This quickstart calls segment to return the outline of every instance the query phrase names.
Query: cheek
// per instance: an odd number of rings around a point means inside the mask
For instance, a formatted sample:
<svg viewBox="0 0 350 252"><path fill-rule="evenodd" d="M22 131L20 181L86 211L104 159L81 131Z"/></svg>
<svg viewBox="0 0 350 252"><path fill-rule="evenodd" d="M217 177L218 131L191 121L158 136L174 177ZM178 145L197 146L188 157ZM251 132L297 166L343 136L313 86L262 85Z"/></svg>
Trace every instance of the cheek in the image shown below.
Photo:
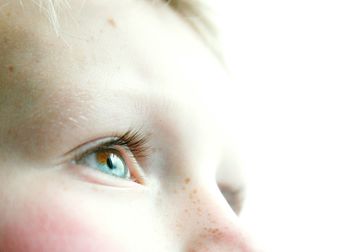
<svg viewBox="0 0 350 252"><path fill-rule="evenodd" d="M21 208L22 213L13 214L11 219L7 220L5 224L0 231L0 251L13 252L63 252L89 252L102 251L125 252L126 250L109 236L106 236L96 224L90 223L89 218L85 216L79 216L78 211L74 214L62 208L46 206L49 204L43 204L33 203L26 208ZM79 208L79 202L75 205Z"/></svg>

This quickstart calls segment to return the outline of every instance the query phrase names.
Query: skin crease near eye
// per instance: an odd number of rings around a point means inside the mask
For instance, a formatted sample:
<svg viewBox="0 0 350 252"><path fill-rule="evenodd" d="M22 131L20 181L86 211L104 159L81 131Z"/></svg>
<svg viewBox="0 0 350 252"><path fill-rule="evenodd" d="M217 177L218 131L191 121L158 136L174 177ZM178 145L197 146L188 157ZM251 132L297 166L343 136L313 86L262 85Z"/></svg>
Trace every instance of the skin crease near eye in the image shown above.
<svg viewBox="0 0 350 252"><path fill-rule="evenodd" d="M231 83L224 67L188 22L163 1L131 0L70 0L70 7L58 10L59 27L57 32L49 21L45 7L39 8L36 1L0 1L0 252L227 252L258 252L238 217L242 201L240 191L244 184L235 157L235 123L232 119L232 99L229 90ZM106 160L106 149L115 155ZM220 192L220 184L225 185Z"/></svg>

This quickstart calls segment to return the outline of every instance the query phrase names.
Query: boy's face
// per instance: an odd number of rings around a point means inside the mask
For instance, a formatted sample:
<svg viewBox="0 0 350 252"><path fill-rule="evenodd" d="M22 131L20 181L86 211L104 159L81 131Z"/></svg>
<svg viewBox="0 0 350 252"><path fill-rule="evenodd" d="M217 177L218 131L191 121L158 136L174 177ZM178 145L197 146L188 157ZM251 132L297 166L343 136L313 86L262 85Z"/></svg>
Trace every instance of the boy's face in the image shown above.
<svg viewBox="0 0 350 252"><path fill-rule="evenodd" d="M72 1L72 8L61 20L60 38L56 36L38 9L25 1L25 7L12 3L0 11L0 229L0 251L12 252L69 251L112 251L123 252L146 251L253 251L238 222L235 212L240 206L242 183L231 152L233 143L228 112L229 101L225 96L226 77L219 65L201 41L185 22L166 6L148 1L88 1L83 5L77 1ZM101 147L107 141L123 135L129 130L133 131L126 138L137 132L136 139L125 139L117 144Z"/></svg>

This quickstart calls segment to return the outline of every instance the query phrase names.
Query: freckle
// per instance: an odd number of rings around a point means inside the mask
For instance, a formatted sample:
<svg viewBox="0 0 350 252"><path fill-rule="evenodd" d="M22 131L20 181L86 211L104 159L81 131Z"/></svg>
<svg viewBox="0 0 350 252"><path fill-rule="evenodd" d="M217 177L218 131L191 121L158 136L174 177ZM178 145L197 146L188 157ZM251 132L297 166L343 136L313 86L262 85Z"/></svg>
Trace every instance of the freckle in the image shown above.
<svg viewBox="0 0 350 252"><path fill-rule="evenodd" d="M191 179L190 178L186 178L185 180L185 184L189 184L191 181Z"/></svg>
<svg viewBox="0 0 350 252"><path fill-rule="evenodd" d="M112 18L108 18L107 21L110 26L114 28L118 27L117 26L115 20Z"/></svg>
<svg viewBox="0 0 350 252"><path fill-rule="evenodd" d="M8 65L8 67L7 67L9 72L12 73L14 72L14 66L12 65Z"/></svg>

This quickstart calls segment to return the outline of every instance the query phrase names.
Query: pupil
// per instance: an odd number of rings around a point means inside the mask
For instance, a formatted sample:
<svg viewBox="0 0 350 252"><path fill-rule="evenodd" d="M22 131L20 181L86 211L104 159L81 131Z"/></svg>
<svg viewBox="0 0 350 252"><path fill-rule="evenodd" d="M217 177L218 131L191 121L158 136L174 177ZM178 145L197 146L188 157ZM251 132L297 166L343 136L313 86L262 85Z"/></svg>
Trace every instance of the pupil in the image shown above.
<svg viewBox="0 0 350 252"><path fill-rule="evenodd" d="M110 169L114 169L115 168L111 157L108 157L107 162L107 164Z"/></svg>

